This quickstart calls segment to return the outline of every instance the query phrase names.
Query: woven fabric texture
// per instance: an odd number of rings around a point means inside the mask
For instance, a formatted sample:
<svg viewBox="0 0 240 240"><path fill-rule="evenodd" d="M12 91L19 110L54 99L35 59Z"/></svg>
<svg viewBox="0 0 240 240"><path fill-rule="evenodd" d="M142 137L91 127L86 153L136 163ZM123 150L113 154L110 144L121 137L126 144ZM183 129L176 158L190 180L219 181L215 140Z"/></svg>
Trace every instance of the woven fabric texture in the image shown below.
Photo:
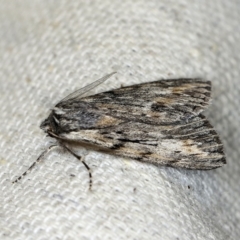
<svg viewBox="0 0 240 240"><path fill-rule="evenodd" d="M132 0L91 0L87 1L57 0L46 1L40 0L10 1L0 0L0 149L0 239L97 239L151 239L155 240L240 239L240 187L239 183L240 167L240 130L239 126L240 114L240 60L239 1L214 1ZM224 167L210 171L193 171L158 166L78 147L74 148L85 160L92 169L93 179L93 191L88 190L88 173L83 165L72 156L60 149L53 151L17 184L10 183L31 165L44 149L56 141L46 136L39 126L54 105L69 93L88 84L112 71L117 71L116 75L100 86L94 89L93 93L129 85L161 79L188 77L201 77L213 82L213 102L205 113L220 135L225 148L227 163Z"/></svg>

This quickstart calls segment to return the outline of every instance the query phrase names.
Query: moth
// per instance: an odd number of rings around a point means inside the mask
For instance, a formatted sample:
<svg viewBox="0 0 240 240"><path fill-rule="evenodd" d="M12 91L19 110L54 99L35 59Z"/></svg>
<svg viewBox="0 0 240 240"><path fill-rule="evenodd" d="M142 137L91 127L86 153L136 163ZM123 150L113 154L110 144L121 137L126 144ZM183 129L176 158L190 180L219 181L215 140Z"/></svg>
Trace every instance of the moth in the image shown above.
<svg viewBox="0 0 240 240"><path fill-rule="evenodd" d="M68 147L66 143L74 142L93 145L109 151L116 155L150 163L175 167L206 170L220 167L227 162L224 155L223 145L217 133L202 112L208 106L211 96L211 82L200 79L177 79L161 80L129 86L88 96L82 96L87 92L105 81L116 72L113 72L87 86L72 93L56 104L48 116L42 123L40 127L51 137L57 139L62 146L82 162L89 171L90 189L92 185L92 178L90 169L84 161ZM16 182L32 168L55 144L43 152L39 157L22 176L17 178L14 182Z"/></svg>

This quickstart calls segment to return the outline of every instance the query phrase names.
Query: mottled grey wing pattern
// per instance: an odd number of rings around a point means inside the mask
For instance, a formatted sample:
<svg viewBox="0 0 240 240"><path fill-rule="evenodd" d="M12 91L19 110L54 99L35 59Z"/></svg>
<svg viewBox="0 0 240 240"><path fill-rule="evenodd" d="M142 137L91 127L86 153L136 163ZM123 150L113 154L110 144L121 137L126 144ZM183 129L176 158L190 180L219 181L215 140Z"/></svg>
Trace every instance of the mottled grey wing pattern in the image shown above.
<svg viewBox="0 0 240 240"><path fill-rule="evenodd" d="M221 166L225 163L225 159L221 142L217 134L204 116L199 113L208 105L210 99L211 85L210 81L203 81L199 79L178 79L176 80L164 80L136 85L98 94L91 96L78 99L78 97L61 102L57 104L53 111L54 120L58 124L56 133L55 134L64 139L90 143L107 149L111 149L115 154L143 161L176 167L181 167L197 169L211 169Z"/></svg>
<svg viewBox="0 0 240 240"><path fill-rule="evenodd" d="M103 113L117 118L124 119L152 124L171 124L183 121L199 114L209 103L211 92L211 81L203 81L199 79L178 79L176 80L164 80L140 84L122 88L79 99L73 100L73 104L82 101L88 104L93 108L98 109Z"/></svg>

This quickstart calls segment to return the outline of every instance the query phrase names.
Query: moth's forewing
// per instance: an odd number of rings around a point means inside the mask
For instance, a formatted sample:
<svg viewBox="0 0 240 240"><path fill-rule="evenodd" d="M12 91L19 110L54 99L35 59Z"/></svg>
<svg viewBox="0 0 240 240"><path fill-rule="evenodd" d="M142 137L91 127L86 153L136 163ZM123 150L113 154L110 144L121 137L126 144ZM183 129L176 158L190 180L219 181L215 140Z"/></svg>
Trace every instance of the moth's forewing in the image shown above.
<svg viewBox="0 0 240 240"><path fill-rule="evenodd" d="M149 162L176 167L183 167L195 169L211 169L221 166L225 163L225 159L221 142L215 131L203 115L199 115L208 104L210 99L211 83L208 81L203 81L199 79L180 79L176 80L164 80L148 83L130 86L82 98L75 97L59 103L53 111L53 117L56 125L57 133L60 137L70 140L89 143L112 150L115 154Z"/></svg>

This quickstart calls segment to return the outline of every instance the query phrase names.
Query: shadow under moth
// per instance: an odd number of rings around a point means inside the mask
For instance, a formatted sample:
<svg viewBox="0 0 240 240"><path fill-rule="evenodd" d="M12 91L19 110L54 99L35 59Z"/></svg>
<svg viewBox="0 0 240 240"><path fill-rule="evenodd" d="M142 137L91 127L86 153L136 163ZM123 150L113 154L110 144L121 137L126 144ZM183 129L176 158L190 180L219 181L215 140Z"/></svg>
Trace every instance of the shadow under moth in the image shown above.
<svg viewBox="0 0 240 240"><path fill-rule="evenodd" d="M113 72L87 86L72 93L55 105L47 119L43 121L40 127L51 137L57 139L60 145L81 161L89 171L90 183L90 189L92 185L92 178L90 169L83 159L72 151L66 144L73 141L79 143L90 144L110 151L116 155L156 164L169 166L203 170L216 168L221 166L226 163L222 144L218 135L204 115L200 114L209 103L211 92L211 82L200 79L177 79L161 80L124 87L110 91L88 96L82 96L87 92L102 83L116 72ZM45 154L56 145L52 145L40 155L38 159L31 165L29 169L14 181L13 183L17 182L33 168L36 163L40 161Z"/></svg>

